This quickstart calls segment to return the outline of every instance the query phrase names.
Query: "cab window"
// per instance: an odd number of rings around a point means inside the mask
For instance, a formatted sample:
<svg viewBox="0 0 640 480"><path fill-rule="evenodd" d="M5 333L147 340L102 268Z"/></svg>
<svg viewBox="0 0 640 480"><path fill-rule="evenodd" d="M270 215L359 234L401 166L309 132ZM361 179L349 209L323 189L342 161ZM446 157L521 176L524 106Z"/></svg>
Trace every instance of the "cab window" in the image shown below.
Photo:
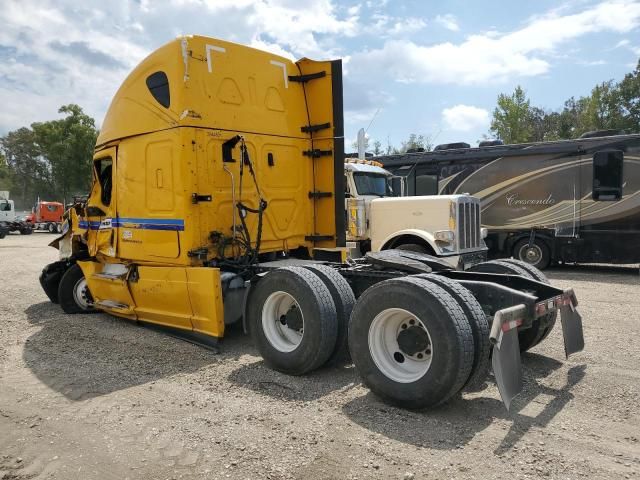
<svg viewBox="0 0 640 480"><path fill-rule="evenodd" d="M101 201L104 206L110 206L112 193L112 174L113 162L111 157L104 157L94 161L96 180L100 184L101 192Z"/></svg>
<svg viewBox="0 0 640 480"><path fill-rule="evenodd" d="M148 76L146 80L147 87L154 98L159 104L166 108L170 108L170 91L168 78L164 71L158 71Z"/></svg>

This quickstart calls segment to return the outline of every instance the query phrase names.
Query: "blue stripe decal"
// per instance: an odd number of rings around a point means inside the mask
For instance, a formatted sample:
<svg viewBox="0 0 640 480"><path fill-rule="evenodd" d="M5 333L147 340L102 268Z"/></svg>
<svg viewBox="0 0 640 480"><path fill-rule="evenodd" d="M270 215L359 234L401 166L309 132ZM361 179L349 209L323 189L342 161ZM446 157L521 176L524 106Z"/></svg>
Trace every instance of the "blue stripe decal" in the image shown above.
<svg viewBox="0 0 640 480"><path fill-rule="evenodd" d="M152 230L169 231L184 231L184 220L180 219L127 218L121 217L111 219L111 227ZM90 221L82 220L78 222L80 228L95 230L99 230L101 223L100 221Z"/></svg>
<svg viewBox="0 0 640 480"><path fill-rule="evenodd" d="M144 218L132 218L118 217L113 220L119 223L150 224L159 225L159 224L166 225L175 225L184 226L184 220L180 219L166 219Z"/></svg>

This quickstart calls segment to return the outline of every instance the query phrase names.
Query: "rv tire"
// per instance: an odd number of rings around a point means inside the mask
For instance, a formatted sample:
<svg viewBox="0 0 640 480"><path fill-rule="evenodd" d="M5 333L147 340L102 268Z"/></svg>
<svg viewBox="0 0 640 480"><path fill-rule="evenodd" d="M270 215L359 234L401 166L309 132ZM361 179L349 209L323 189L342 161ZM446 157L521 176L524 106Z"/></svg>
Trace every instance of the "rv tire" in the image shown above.
<svg viewBox="0 0 640 480"><path fill-rule="evenodd" d="M539 238L535 238L532 245L529 246L530 241L527 237L517 242L513 250L513 254L514 258L526 263L540 270L546 269L549 265L551 261L550 249L545 241Z"/></svg>

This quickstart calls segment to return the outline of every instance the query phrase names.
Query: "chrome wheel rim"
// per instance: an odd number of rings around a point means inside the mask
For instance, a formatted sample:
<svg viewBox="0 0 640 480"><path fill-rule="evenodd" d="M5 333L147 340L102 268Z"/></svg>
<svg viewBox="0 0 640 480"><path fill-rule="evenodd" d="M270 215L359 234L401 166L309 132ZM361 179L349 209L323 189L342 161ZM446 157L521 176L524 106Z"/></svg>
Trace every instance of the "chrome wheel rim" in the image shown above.
<svg viewBox="0 0 640 480"><path fill-rule="evenodd" d="M533 265L538 264L542 258L542 250L536 243L531 245L526 245L521 248L519 256L521 260Z"/></svg>
<svg viewBox="0 0 640 480"><path fill-rule="evenodd" d="M85 310L89 310L93 308L93 299L90 292L85 278L83 277L77 281L73 289L73 297L75 302L81 309Z"/></svg>
<svg viewBox="0 0 640 480"><path fill-rule="evenodd" d="M390 308L382 311L375 317L370 326L368 334L368 344L371 357L378 368L387 378L399 383L411 383L420 379L429 371L433 356L433 346L429 332L425 325L417 316L406 310L398 308ZM418 342L411 342L411 349L407 349L407 335L420 337Z"/></svg>
<svg viewBox="0 0 640 480"><path fill-rule="evenodd" d="M262 315L261 319L263 331L267 340L278 351L286 353L291 352L297 348L302 341L304 334L304 317L300 306L293 296L286 292L282 291L278 291L270 294L264 303L262 310Z"/></svg>

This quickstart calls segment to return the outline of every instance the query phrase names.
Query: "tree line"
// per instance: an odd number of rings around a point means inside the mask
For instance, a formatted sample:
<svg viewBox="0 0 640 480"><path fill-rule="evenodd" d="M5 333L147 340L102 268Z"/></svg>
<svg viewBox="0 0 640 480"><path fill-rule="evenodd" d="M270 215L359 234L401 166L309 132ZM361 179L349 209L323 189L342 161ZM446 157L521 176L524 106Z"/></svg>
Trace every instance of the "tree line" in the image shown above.
<svg viewBox="0 0 640 480"><path fill-rule="evenodd" d="M87 194L90 186L91 170L93 152L98 134L94 119L83 112L81 106L71 104L60 107L59 112L64 115L62 119L33 123L28 127L24 127L9 132L0 138L0 190L9 190L17 208L27 210L33 206L38 198L42 200L68 202L75 195Z"/></svg>
<svg viewBox="0 0 640 480"><path fill-rule="evenodd" d="M640 132L640 60L634 71L625 75L619 82L611 80L596 85L587 96L577 98L572 97L565 101L562 109L557 111L548 110L533 106L522 87L517 86L512 94L500 94L493 112L489 136L500 139L507 143L524 143L576 138L589 131L602 130L617 130L629 132Z"/></svg>
<svg viewBox="0 0 640 480"><path fill-rule="evenodd" d="M587 96L568 98L560 110L550 110L532 105L523 88L518 85L511 94L503 93L497 97L496 106L493 111L489 130L483 139L498 139L507 144L537 142L577 138L587 132L599 130L617 130L629 133L640 133L640 59L635 69L618 82L611 80L596 85ZM404 153L412 149L422 148L426 151L432 150L435 136L412 133L398 146L391 145L388 141L384 147L381 141L366 138L365 150L376 155ZM353 142L352 149L357 152L357 142Z"/></svg>

